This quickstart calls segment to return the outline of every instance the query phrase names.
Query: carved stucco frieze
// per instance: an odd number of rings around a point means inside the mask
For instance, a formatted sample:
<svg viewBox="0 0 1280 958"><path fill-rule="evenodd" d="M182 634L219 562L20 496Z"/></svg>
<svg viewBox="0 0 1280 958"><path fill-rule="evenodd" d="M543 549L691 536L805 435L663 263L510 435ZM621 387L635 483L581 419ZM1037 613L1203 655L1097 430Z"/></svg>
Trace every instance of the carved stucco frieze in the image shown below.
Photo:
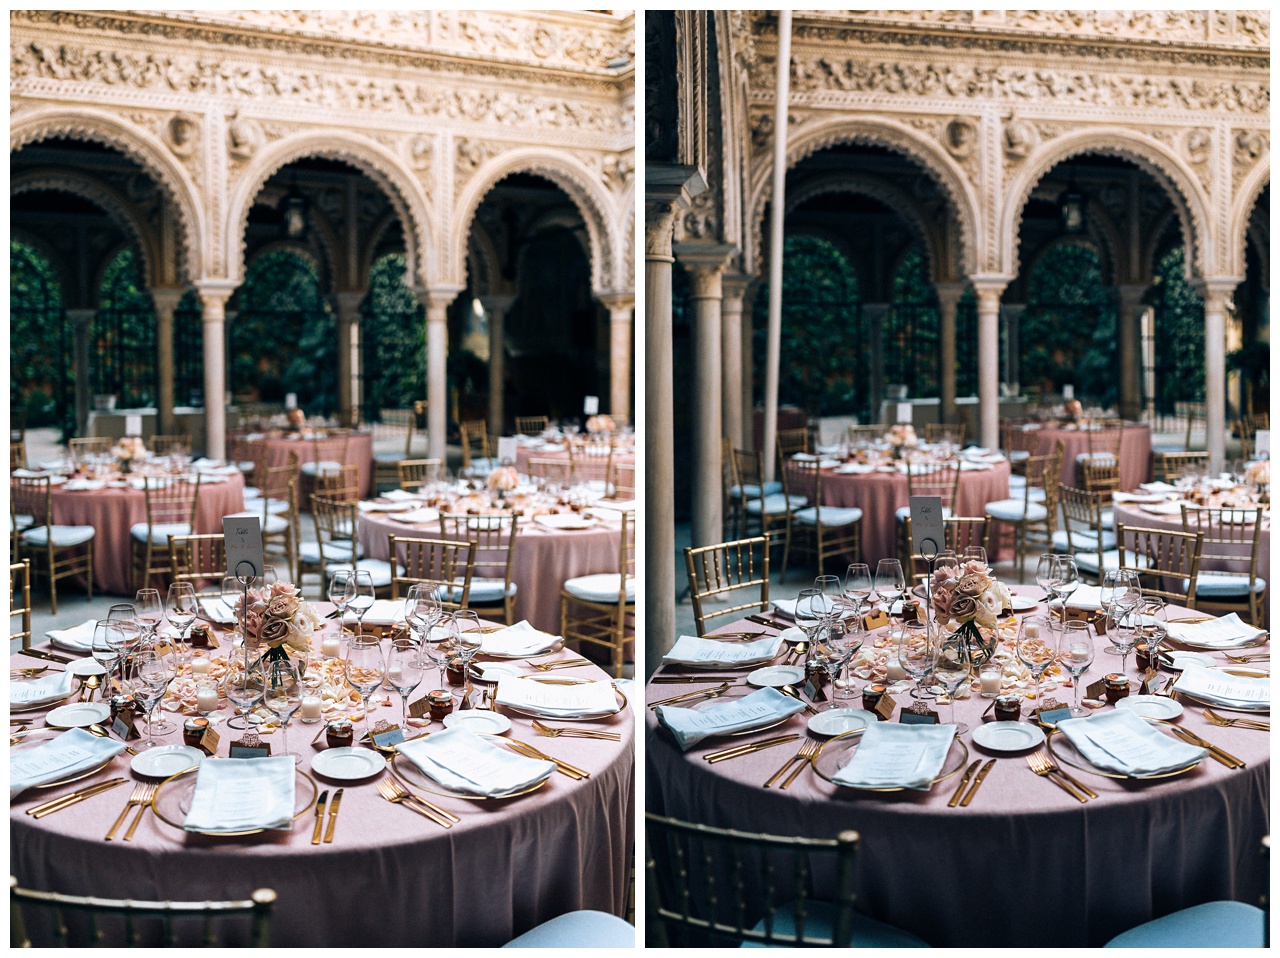
<svg viewBox="0 0 1280 958"><path fill-rule="evenodd" d="M635 170L635 160L633 151L625 151L614 154L606 154L601 157L600 164L600 170L603 181L610 190L619 193L624 192L633 185Z"/></svg>

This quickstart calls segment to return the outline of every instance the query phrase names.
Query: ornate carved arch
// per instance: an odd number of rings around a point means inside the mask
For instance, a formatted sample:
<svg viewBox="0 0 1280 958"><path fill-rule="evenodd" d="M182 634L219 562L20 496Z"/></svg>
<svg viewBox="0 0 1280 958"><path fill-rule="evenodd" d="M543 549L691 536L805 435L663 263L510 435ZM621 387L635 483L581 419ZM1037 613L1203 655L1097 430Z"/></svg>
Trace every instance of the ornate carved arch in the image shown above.
<svg viewBox="0 0 1280 958"><path fill-rule="evenodd" d="M999 251L1000 271L1008 275L1016 274L1022 212L1036 184L1055 167L1073 156L1091 153L1115 156L1133 163L1156 179L1166 190L1178 214L1191 256L1187 258L1188 275L1192 278L1210 275L1208 264L1212 263L1213 238L1208 214L1209 202L1196 176L1167 146L1133 131L1117 127L1094 127L1065 134L1042 145L1013 177L1003 192L1006 204L999 218L996 236L1005 246Z"/></svg>
<svg viewBox="0 0 1280 958"><path fill-rule="evenodd" d="M514 173L532 173L552 181L566 193L578 209L586 226L590 244L589 254L593 292L610 289L615 265L613 252L617 245L611 232L609 212L612 204L599 177L577 159L569 155L535 148L527 148L505 152L485 163L465 186L455 208L453 237L449 245L449 256L460 258L467 245L467 238L473 218L485 196L504 178ZM455 262L450 273L458 283L466 283L462 262Z"/></svg>
<svg viewBox="0 0 1280 958"><path fill-rule="evenodd" d="M1245 273L1245 251L1248 240L1249 219L1255 204L1263 189L1269 184L1269 151L1245 177L1235 195L1229 221L1229 235L1223 239L1227 246L1228 262L1227 274L1243 277Z"/></svg>
<svg viewBox="0 0 1280 958"><path fill-rule="evenodd" d="M378 143L353 133L311 129L273 143L256 155L233 186L229 197L226 236L229 279L242 283L244 270L245 234L249 213L255 199L271 175L290 163L308 157L323 157L349 163L367 175L385 192L401 221L406 241L406 257L409 267L408 274L425 282L435 278L436 253L429 241L428 227L432 217L428 199L412 173L396 155Z"/></svg>
<svg viewBox="0 0 1280 958"><path fill-rule="evenodd" d="M919 131L895 120L882 117L849 117L845 116L816 124L800 131L788 145L787 164L790 169L807 157L823 149L842 144L860 144L884 147L917 162L943 191L959 229L958 267L961 275L972 275L985 260L981 226L980 201L973 184L940 144ZM744 254L747 272L757 271L762 255L763 215L772 190L772 159L765 156L753 172L750 230L751 242ZM941 272L939 263L933 263L934 272Z"/></svg>
<svg viewBox="0 0 1280 958"><path fill-rule="evenodd" d="M11 154L32 143L57 137L94 142L116 149L138 162L146 173L154 178L176 210L182 229L183 242L179 244L177 272L188 281L207 272L203 239L205 233L204 212L199 199L199 191L184 168L155 135L114 115L94 108L81 106L74 109L60 107L40 108L13 118L10 133Z"/></svg>
<svg viewBox="0 0 1280 958"><path fill-rule="evenodd" d="M635 189L633 184L620 200L620 211L621 231L619 235L620 240L615 246L615 262L613 276L616 288L632 292L635 288Z"/></svg>
<svg viewBox="0 0 1280 958"><path fill-rule="evenodd" d="M468 269L471 275L473 292L478 296L491 295L500 292L499 286L503 283L499 264L500 260L496 247L487 229L478 220L468 234Z"/></svg>

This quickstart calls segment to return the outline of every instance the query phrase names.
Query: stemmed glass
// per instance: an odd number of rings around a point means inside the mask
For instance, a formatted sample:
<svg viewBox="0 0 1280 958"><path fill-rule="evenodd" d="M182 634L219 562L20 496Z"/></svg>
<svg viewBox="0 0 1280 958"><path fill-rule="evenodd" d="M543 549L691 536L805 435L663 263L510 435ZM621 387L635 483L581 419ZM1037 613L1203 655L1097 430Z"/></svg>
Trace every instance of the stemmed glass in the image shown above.
<svg viewBox="0 0 1280 958"><path fill-rule="evenodd" d="M1116 621L1115 634L1112 641L1122 658L1120 671L1123 676L1127 666L1127 657L1136 644L1141 633L1140 623L1141 615L1134 609L1124 609ZM1128 687L1133 687L1131 682Z"/></svg>
<svg viewBox="0 0 1280 958"><path fill-rule="evenodd" d="M1047 605L1051 602L1054 596L1053 586L1056 580L1055 567L1057 555L1049 553L1040 554L1037 562L1036 575L1036 582L1045 591L1045 601Z"/></svg>
<svg viewBox="0 0 1280 958"><path fill-rule="evenodd" d="M1058 554L1055 556L1053 588L1055 593L1061 598L1063 603L1063 622L1066 616L1066 604L1070 597L1080 587L1080 580L1076 560L1072 555Z"/></svg>
<svg viewBox="0 0 1280 958"><path fill-rule="evenodd" d="M125 634L119 623L108 620L96 621L91 647L91 657L107 670L107 688L110 689L111 672L119 666L120 675L118 684L123 687L125 682L124 661L126 646Z"/></svg>
<svg viewBox="0 0 1280 958"><path fill-rule="evenodd" d="M451 644L451 623L447 621L450 617L442 614L435 622L424 629L421 636L420 647L422 653L428 661L437 666L439 673L439 689L447 688L446 669Z"/></svg>
<svg viewBox="0 0 1280 958"><path fill-rule="evenodd" d="M414 640L406 636L399 636L392 641L387 660L387 681L400 695L402 706L402 724L407 728L407 697L422 682L424 671L424 664Z"/></svg>
<svg viewBox="0 0 1280 958"><path fill-rule="evenodd" d="M364 703L366 731L371 736L371 730L369 720L369 699L372 693L383 681L386 675L386 664L380 643L371 636L365 636L359 633L348 643L344 664L344 670L347 681L361 696Z"/></svg>
<svg viewBox="0 0 1280 958"><path fill-rule="evenodd" d="M179 630L176 649L180 665L189 660L189 649L186 642L186 635L198 612L197 601L193 584L188 582L176 582L170 584L168 591L167 614L168 621Z"/></svg>
<svg viewBox="0 0 1280 958"><path fill-rule="evenodd" d="M142 623L144 631L144 642L149 643L154 642L155 634L164 616L164 607L157 589L145 588L137 591L134 604L135 608L135 617Z"/></svg>
<svg viewBox="0 0 1280 958"><path fill-rule="evenodd" d="M230 703L236 706L241 714L228 720L227 724L230 729L247 729L251 727L247 717L264 696L264 683L261 669L255 665L247 665L242 659L232 656L224 685L224 694Z"/></svg>
<svg viewBox="0 0 1280 958"><path fill-rule="evenodd" d="M302 755L288 750L287 729L290 718L300 707L305 689L295 666L288 659L271 658L262 662L258 667L261 672L263 691L262 704L281 720L283 755L291 756L296 764L300 764Z"/></svg>
<svg viewBox="0 0 1280 958"><path fill-rule="evenodd" d="M131 690L136 700L141 701L147 718L147 740L134 747L138 750L148 749L156 746L152 735L158 726L153 717L153 712L159 704L173 676L172 668L162 655L151 649L143 649L134 654Z"/></svg>
<svg viewBox="0 0 1280 958"><path fill-rule="evenodd" d="M355 595L355 578L352 570L339 570L332 573L328 586L327 593L330 602L334 604L338 612L338 618L340 626L344 622L347 605Z"/></svg>
<svg viewBox="0 0 1280 958"><path fill-rule="evenodd" d="M978 561L985 565L988 564L987 552L984 546L971 546L966 546L962 559L965 561Z"/></svg>
<svg viewBox="0 0 1280 958"><path fill-rule="evenodd" d="M946 689L950 702L951 724L956 725L956 734L962 734L968 731L967 723L956 723L954 713L954 699L960 687L971 678L972 664L970 653L964 636L959 633L952 633L944 636L938 644L938 652L933 671L936 679Z"/></svg>
<svg viewBox="0 0 1280 958"><path fill-rule="evenodd" d="M167 675L161 692L163 698L163 693L176 677L180 658L175 647L172 643L143 646L142 651L152 651L159 662L159 667L152 669L151 673L153 681L158 681L161 675ZM157 710L157 717L153 723L154 731L165 735L175 730L177 726L166 718L163 713Z"/></svg>
<svg viewBox="0 0 1280 958"><path fill-rule="evenodd" d="M1071 709L1071 714L1076 716L1083 715L1086 711L1081 705L1080 679L1093 662L1095 651L1094 643L1090 635L1088 623L1080 621L1067 621L1058 637L1058 662L1072 677L1074 689L1074 703Z"/></svg>
<svg viewBox="0 0 1280 958"><path fill-rule="evenodd" d="M459 695L465 696L471 660L482 647L483 637L477 613L471 610L457 610L450 616L450 633L454 647L462 661L463 685Z"/></svg>
<svg viewBox="0 0 1280 958"><path fill-rule="evenodd" d="M827 671L832 692L827 709L840 708L835 699L850 699L855 693L849 681L837 682L837 675L843 672L852 658L863 645L865 632L860 622L855 618L848 621L837 622L828 627L824 640L816 644L812 659Z"/></svg>
<svg viewBox="0 0 1280 958"><path fill-rule="evenodd" d="M1035 700L1040 701L1040 680L1043 673L1055 659L1055 650L1048 640L1052 633L1052 621L1046 616L1028 616L1020 623L1016 643L1017 656L1032 674L1035 680Z"/></svg>
<svg viewBox="0 0 1280 958"><path fill-rule="evenodd" d="M932 629L937 627L926 624L922 627L901 629L898 634L897 653L900 665L915 682L916 687L911 693L914 698L920 700L934 698L933 694L924 690L923 680L934 670L939 655L939 644L931 634Z"/></svg>
<svg viewBox="0 0 1280 958"><path fill-rule="evenodd" d="M1139 579L1136 570L1111 570L1104 573L1101 595L1104 607L1108 615L1108 624L1118 624L1120 618L1138 607L1143 598ZM1119 645L1112 638L1112 645L1105 650L1111 654L1122 654Z"/></svg>
<svg viewBox="0 0 1280 958"><path fill-rule="evenodd" d="M887 603L886 613L891 612L893 604L904 594L906 585L901 562L896 559L879 559L875 576L875 593Z"/></svg>
<svg viewBox="0 0 1280 958"><path fill-rule="evenodd" d="M119 682L122 686L125 679L124 670L132 653L138 646L142 639L142 626L135 616L135 610L132 603L119 603L111 606L106 617L107 621L118 627L122 631L124 638L124 646L121 660L118 667L119 673Z"/></svg>
<svg viewBox="0 0 1280 958"><path fill-rule="evenodd" d="M1148 646L1148 654L1153 658L1157 653L1162 642L1167 636L1167 613L1165 600L1161 597L1155 596L1147 596L1142 598L1137 610L1141 615L1140 623L1142 635L1146 639Z"/></svg>
<svg viewBox="0 0 1280 958"><path fill-rule="evenodd" d="M415 583L410 588L405 601L405 614L406 622L414 633L421 634L437 622L442 614L441 605L435 587L427 583Z"/></svg>
<svg viewBox="0 0 1280 958"><path fill-rule="evenodd" d="M821 592L817 589L803 589L796 600L795 615L796 626L804 633L806 642L812 644L815 635L822 623L825 612L825 601Z"/></svg>
<svg viewBox="0 0 1280 958"><path fill-rule="evenodd" d="M853 610L856 617L860 617L863 607L870 598L873 590L873 585L869 566L865 563L853 563L848 566L844 586L844 595L847 603Z"/></svg>
<svg viewBox="0 0 1280 958"><path fill-rule="evenodd" d="M832 575L821 575L814 578L814 586L822 595L824 599L824 615L828 623L834 619L839 610L838 601L842 593L842 588L838 576Z"/></svg>
<svg viewBox="0 0 1280 958"><path fill-rule="evenodd" d="M370 572L356 569L353 574L354 595L348 599L347 606L354 612L356 619L356 635L362 634L362 620L374 603L375 595Z"/></svg>

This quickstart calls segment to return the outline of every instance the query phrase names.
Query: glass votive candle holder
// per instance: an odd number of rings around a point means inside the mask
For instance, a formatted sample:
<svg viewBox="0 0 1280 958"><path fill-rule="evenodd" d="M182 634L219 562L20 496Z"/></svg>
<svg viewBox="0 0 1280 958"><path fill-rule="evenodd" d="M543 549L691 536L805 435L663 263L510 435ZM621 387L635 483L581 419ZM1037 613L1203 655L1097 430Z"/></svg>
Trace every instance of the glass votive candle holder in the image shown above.
<svg viewBox="0 0 1280 958"><path fill-rule="evenodd" d="M994 698L1000 694L1002 675L1002 668L998 665L990 662L983 665L979 673L980 693L982 698Z"/></svg>
<svg viewBox="0 0 1280 958"><path fill-rule="evenodd" d="M218 708L220 697L220 693L217 682L206 674L196 684L197 710L203 715L207 715Z"/></svg>

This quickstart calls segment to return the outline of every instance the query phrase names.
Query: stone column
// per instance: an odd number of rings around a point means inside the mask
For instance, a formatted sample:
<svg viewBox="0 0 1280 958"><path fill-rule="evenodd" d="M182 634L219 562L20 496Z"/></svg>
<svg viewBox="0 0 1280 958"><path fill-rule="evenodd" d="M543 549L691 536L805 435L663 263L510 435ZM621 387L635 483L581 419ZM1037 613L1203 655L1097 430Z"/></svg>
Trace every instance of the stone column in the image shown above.
<svg viewBox="0 0 1280 958"><path fill-rule="evenodd" d="M333 301L337 323L338 349L338 396L340 421L348 425L354 425L358 422L362 399L360 381L361 362L360 307L366 293L361 291L341 291L334 294Z"/></svg>
<svg viewBox="0 0 1280 958"><path fill-rule="evenodd" d="M1240 280L1233 278L1217 278L1203 281L1196 285L1204 302L1205 352L1206 447L1210 458L1210 471L1215 474L1221 470L1225 455L1226 424L1225 379L1226 314L1233 293Z"/></svg>
<svg viewBox="0 0 1280 958"><path fill-rule="evenodd" d="M1019 331L1021 319L1027 304L1019 303L1002 303L1000 310L1005 326L1005 379L1016 396L1020 386L1020 338Z"/></svg>
<svg viewBox="0 0 1280 958"><path fill-rule="evenodd" d="M459 285L415 289L415 293L424 306L426 313L426 339L428 450L427 457L445 460L447 453L448 394L447 383L447 308L462 290Z"/></svg>
<svg viewBox="0 0 1280 958"><path fill-rule="evenodd" d="M163 435L171 435L176 432L174 412L174 313L183 295L183 289L151 289L157 321L156 349L157 353L157 413L156 432Z"/></svg>
<svg viewBox="0 0 1280 958"><path fill-rule="evenodd" d="M953 423L957 421L956 404L956 316L957 304L964 291L964 285L959 283L939 283L934 285L939 305L940 338L939 352L940 422Z"/></svg>
<svg viewBox="0 0 1280 958"><path fill-rule="evenodd" d="M517 297L513 295L491 295L480 297L489 326L488 432L492 436L503 436L505 411L504 405L505 379L505 316Z"/></svg>
<svg viewBox="0 0 1280 958"><path fill-rule="evenodd" d="M741 322L741 367L742 449L751 450L755 449L754 426L754 310L758 278L750 277L744 298Z"/></svg>
<svg viewBox="0 0 1280 958"><path fill-rule="evenodd" d="M979 444L990 449L1000 448L999 413L999 323L1000 297L1007 285L1006 278L973 277L971 281L977 295L978 317L978 356Z"/></svg>
<svg viewBox="0 0 1280 958"><path fill-rule="evenodd" d="M615 416L632 420L631 399L633 372L634 292L603 294L597 297L609 312L610 353L609 413Z"/></svg>
<svg viewBox="0 0 1280 958"><path fill-rule="evenodd" d="M96 309L66 309L66 317L73 324L74 340L74 362L76 429L76 436L83 437L87 435L88 421L91 405L91 390L90 343L93 321L96 315Z"/></svg>
<svg viewBox="0 0 1280 958"><path fill-rule="evenodd" d="M225 330L225 305L235 289L228 284L209 284L197 287L202 307L204 376L205 455L213 459L226 458L226 413L224 336Z"/></svg>
<svg viewBox="0 0 1280 958"><path fill-rule="evenodd" d="M868 386L871 422L878 422L885 391L883 328L890 306L886 303L864 303L861 308L867 332L868 352Z"/></svg>
<svg viewBox="0 0 1280 958"><path fill-rule="evenodd" d="M1136 420L1141 416L1141 312L1143 308L1141 300L1147 289L1145 284L1118 285L1114 292L1117 314L1117 358L1119 389L1118 412L1123 419Z"/></svg>
<svg viewBox="0 0 1280 958"><path fill-rule="evenodd" d="M744 428L743 379L743 318L744 300L750 279L741 273L722 276L721 335L722 363L721 431L723 436L729 439L735 448L745 448L743 441Z"/></svg>
<svg viewBox="0 0 1280 958"><path fill-rule="evenodd" d="M694 405L692 544L696 547L722 542L723 531L720 451L722 391L721 320L722 296L722 274L730 249L722 245L692 244L677 244L676 254L691 278L690 300L693 306L694 350L695 366L692 401Z"/></svg>

